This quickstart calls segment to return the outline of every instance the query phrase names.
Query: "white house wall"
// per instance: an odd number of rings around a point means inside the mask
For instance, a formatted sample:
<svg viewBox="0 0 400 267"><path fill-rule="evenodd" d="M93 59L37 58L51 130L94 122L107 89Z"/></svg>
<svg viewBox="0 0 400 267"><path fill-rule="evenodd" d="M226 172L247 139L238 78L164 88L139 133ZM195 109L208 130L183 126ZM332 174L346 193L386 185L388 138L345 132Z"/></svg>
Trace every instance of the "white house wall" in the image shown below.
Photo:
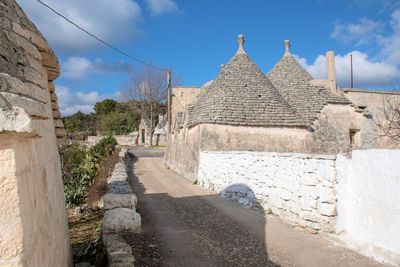
<svg viewBox="0 0 400 267"><path fill-rule="evenodd" d="M338 182L337 191L338 201L337 205L338 217L336 230L343 238L347 243L363 250L365 254L372 255L396 264L400 264L400 150L378 149L360 150L353 151L351 159L342 155L338 155L336 163L337 169L337 178Z"/></svg>

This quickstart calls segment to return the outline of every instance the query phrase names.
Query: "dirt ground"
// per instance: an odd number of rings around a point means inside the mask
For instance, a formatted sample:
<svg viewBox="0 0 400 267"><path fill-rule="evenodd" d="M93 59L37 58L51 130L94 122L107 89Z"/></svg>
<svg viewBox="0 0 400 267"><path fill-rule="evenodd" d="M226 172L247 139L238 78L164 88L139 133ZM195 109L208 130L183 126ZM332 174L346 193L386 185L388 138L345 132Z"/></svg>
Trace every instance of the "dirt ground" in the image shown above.
<svg viewBox="0 0 400 267"><path fill-rule="evenodd" d="M118 152L119 151L116 151L110 156L106 159L101 162L97 177L96 178L95 182L89 187L88 191L88 195L86 198L85 203L89 204L90 205L94 205L99 202L101 198L105 193L107 189L107 180L119 159Z"/></svg>
<svg viewBox="0 0 400 267"><path fill-rule="evenodd" d="M96 249L101 233L101 227L104 211L97 207L98 203L103 195L105 194L107 187L107 180L119 158L117 151L101 162L99 170L94 183L88 188L88 192L83 205L81 209L78 212L76 207L73 207L68 210L68 215L70 234L71 243L74 260L74 262L89 262L94 265L96 261Z"/></svg>

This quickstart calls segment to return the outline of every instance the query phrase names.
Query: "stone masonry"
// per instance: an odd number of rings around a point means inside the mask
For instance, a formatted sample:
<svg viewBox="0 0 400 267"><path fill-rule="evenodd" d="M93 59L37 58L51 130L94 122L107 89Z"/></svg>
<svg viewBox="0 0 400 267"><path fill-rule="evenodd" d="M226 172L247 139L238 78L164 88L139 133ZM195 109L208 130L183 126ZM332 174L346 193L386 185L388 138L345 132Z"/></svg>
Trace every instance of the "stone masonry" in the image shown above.
<svg viewBox="0 0 400 267"><path fill-rule="evenodd" d="M200 185L209 188L246 206L261 206L266 213L271 212L280 216L295 224L318 231L333 232L335 228L336 213L335 176L335 156L323 155L312 155L296 153L250 152L200 152L198 179Z"/></svg>
<svg viewBox="0 0 400 267"><path fill-rule="evenodd" d="M136 212L137 197L133 192L128 177L128 166L130 161L130 157L126 148L123 148L119 155L120 160L116 165L108 182L107 191L103 198L104 209L106 210L103 221L102 230L102 237L108 260L108 266L113 267L133 266L135 260L131 248L122 236L121 234L125 232L141 232L141 219L140 214Z"/></svg>
<svg viewBox="0 0 400 267"><path fill-rule="evenodd" d="M60 70L57 58L42 35L24 13L15 0L0 0L0 164L0 266L72 266L66 211L63 195L63 187L57 141L57 137L62 137L64 132L59 113L53 82L59 74Z"/></svg>

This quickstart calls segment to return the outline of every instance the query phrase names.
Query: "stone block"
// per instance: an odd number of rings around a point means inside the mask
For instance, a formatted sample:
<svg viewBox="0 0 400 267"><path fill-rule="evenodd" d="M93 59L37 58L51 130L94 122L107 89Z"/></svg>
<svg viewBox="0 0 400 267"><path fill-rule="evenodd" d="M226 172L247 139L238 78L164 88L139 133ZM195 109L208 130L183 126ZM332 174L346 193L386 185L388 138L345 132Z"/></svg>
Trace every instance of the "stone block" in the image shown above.
<svg viewBox="0 0 400 267"><path fill-rule="evenodd" d="M336 214L336 205L331 203L319 203L318 206L318 210L321 215L330 216L335 216Z"/></svg>
<svg viewBox="0 0 400 267"><path fill-rule="evenodd" d="M299 189L297 193L299 197L308 197L310 198L317 199L318 197L315 191L315 186L306 186L303 185L299 186Z"/></svg>
<svg viewBox="0 0 400 267"><path fill-rule="evenodd" d="M48 119L50 115L50 111L47 107L46 105L41 102L36 101L29 98L18 95L12 93L8 93L2 92L2 96L13 106L15 106L23 108L26 112L28 114L31 116L42 119Z"/></svg>
<svg viewBox="0 0 400 267"><path fill-rule="evenodd" d="M34 84L27 82L23 82L20 80L15 78L8 74L0 73L0 91L5 92L12 93L29 97L44 103L47 103L50 99L49 93L45 90Z"/></svg>
<svg viewBox="0 0 400 267"><path fill-rule="evenodd" d="M306 197L302 197L300 198L299 199L299 204L301 209L304 210L308 210L310 211L314 209L317 209L317 200L316 200L312 198Z"/></svg>
<svg viewBox="0 0 400 267"><path fill-rule="evenodd" d="M55 92L55 87L53 83L51 82L48 83L48 88L51 93Z"/></svg>
<svg viewBox="0 0 400 267"><path fill-rule="evenodd" d="M42 70L37 70L27 66L24 69L24 76L26 80L35 84L42 88L47 90L47 84L48 86L47 77L47 73L44 72L42 68Z"/></svg>
<svg viewBox="0 0 400 267"><path fill-rule="evenodd" d="M47 42L39 35L25 28L21 27L22 26L15 22L12 23L12 28L14 32L27 39L28 40L29 40L41 51L47 51L49 48Z"/></svg>
<svg viewBox="0 0 400 267"><path fill-rule="evenodd" d="M131 209L125 208L114 208L116 209L109 210L105 212L103 222L102 228L102 232L107 234L108 233L131 232L141 232L141 218L140 214Z"/></svg>
<svg viewBox="0 0 400 267"><path fill-rule="evenodd" d="M121 236L117 234L104 234L102 237L104 246L106 251L108 262L109 267L114 266L112 267L134 266L135 259L132 254L132 250L128 243Z"/></svg>
<svg viewBox="0 0 400 267"><path fill-rule="evenodd" d="M317 194L319 202L321 202L334 203L336 199L335 193L333 188L327 187L320 185L318 185L315 189L315 193Z"/></svg>
<svg viewBox="0 0 400 267"><path fill-rule="evenodd" d="M54 120L55 119L60 119L61 117L61 113L57 110L53 110L52 112Z"/></svg>
<svg viewBox="0 0 400 267"><path fill-rule="evenodd" d="M57 128L63 128L64 127L62 121L59 119L54 119L54 126Z"/></svg>
<svg viewBox="0 0 400 267"><path fill-rule="evenodd" d="M58 98L55 92L53 92L55 91L51 92L51 101L52 101L56 102L58 99Z"/></svg>
<svg viewBox="0 0 400 267"><path fill-rule="evenodd" d="M107 193L118 194L131 194L133 193L132 188L128 181L123 180L121 181L113 181L109 182L108 187Z"/></svg>
<svg viewBox="0 0 400 267"><path fill-rule="evenodd" d="M135 210L135 207L137 202L137 198L135 194L120 194L106 193L103 197L103 201L104 209L109 210L109 209L120 208L129 208Z"/></svg>
<svg viewBox="0 0 400 267"><path fill-rule="evenodd" d="M24 50L25 53L40 61L42 60L42 59L41 55L36 47L30 42L26 39L22 37L21 36L11 32L6 32L7 39L15 45L15 46L20 48ZM41 67L42 69L42 65L40 65Z"/></svg>

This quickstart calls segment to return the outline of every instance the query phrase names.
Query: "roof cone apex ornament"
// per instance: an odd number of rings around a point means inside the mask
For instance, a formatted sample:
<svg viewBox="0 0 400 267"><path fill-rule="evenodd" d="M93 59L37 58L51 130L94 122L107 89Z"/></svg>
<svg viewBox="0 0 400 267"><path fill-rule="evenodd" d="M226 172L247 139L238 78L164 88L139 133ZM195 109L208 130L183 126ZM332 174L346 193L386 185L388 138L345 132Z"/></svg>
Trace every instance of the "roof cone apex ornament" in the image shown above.
<svg viewBox="0 0 400 267"><path fill-rule="evenodd" d="M239 34L237 39L238 41L238 45L239 45L238 49L236 53L237 55L240 54L246 54L246 53L243 48L243 46L245 42L245 38L243 34Z"/></svg>
<svg viewBox="0 0 400 267"><path fill-rule="evenodd" d="M289 40L284 40L284 45L285 49L284 56L289 55L291 55L290 51L290 47L291 45Z"/></svg>

